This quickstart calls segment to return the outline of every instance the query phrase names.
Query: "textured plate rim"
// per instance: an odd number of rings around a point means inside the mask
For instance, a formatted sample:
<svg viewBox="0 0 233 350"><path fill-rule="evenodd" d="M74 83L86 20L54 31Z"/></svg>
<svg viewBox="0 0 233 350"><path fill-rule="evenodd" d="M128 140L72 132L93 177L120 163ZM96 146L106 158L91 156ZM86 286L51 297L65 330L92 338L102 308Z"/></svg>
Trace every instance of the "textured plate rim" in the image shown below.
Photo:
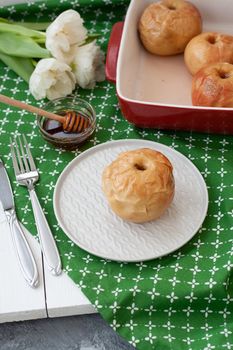
<svg viewBox="0 0 233 350"><path fill-rule="evenodd" d="M130 262L134 263L142 261L147 261L163 257L174 252L182 247L190 241L195 235L199 230L203 223L207 214L209 202L209 199L207 187L205 181L198 168L194 165L192 161L180 152L162 143L156 142L151 140L137 139L118 139L120 140L115 140L104 142L98 145L96 145L84 151L80 154L75 157L63 170L59 176L56 183L53 196L53 205L55 216L60 227L70 240L74 242L78 246L82 249L91 254L97 257L118 262ZM93 150L97 150L108 146L112 144L123 143L147 143L155 146L158 145L163 147L175 153L180 157L185 159L194 170L199 177L203 185L203 197L205 201L205 207L202 214L200 219L200 223L190 236L180 244L176 246L173 250L169 250L168 252L164 252L164 254L156 255L145 258L139 259L118 259L107 256L101 255L82 245L72 234L67 231L63 225L58 212L58 201L57 201L59 184L62 179L77 160L80 161L89 153L93 153Z"/></svg>

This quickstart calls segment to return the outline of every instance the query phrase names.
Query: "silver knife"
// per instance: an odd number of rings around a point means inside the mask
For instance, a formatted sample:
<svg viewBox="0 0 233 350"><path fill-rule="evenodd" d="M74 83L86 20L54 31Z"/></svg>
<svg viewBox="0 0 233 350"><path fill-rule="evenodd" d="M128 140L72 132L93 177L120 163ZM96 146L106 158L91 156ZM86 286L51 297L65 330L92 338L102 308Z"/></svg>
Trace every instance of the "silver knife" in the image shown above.
<svg viewBox="0 0 233 350"><path fill-rule="evenodd" d="M17 254L17 255L22 272L25 279L31 287L36 287L38 284L38 272L36 264L32 252L21 227L18 221L15 210L14 203L13 195L9 179L5 168L3 163L0 158L0 200L8 221L12 235L13 241Z"/></svg>

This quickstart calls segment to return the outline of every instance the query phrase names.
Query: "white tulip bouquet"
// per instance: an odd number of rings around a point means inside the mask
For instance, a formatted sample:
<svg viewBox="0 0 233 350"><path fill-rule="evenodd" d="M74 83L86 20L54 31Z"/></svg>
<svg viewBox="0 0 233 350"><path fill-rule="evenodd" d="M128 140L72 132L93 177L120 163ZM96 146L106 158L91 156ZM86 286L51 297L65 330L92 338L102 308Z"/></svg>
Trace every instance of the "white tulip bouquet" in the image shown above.
<svg viewBox="0 0 233 350"><path fill-rule="evenodd" d="M105 79L104 64L104 54L96 43L97 35L88 35L87 29L83 26L83 20L78 12L70 9L62 13L47 27L46 32L25 27L0 18L0 59L27 82L28 82L30 91L37 100L45 98L51 100L69 95L74 90L77 85L83 88L93 88L97 82L101 82Z"/></svg>

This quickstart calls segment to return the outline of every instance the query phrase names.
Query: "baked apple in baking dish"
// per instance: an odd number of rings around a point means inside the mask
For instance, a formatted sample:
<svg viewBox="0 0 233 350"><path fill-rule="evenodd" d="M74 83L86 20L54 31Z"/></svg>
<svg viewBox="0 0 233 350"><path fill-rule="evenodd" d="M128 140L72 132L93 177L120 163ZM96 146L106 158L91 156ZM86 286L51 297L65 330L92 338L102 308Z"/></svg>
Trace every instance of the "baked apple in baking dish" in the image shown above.
<svg viewBox="0 0 233 350"><path fill-rule="evenodd" d="M105 168L102 178L102 188L113 211L123 219L129 221L137 223L141 223L153 220L159 218L166 210L172 201L174 194L175 187L173 175L173 168L169 160L160 152L147 148L143 148L124 152L119 155L118 158Z"/></svg>
<svg viewBox="0 0 233 350"><path fill-rule="evenodd" d="M199 106L214 107L233 107L233 65L228 63L213 63L215 64L208 65L199 70L193 77L192 86L192 101L193 105Z"/></svg>
<svg viewBox="0 0 233 350"><path fill-rule="evenodd" d="M214 63L225 62L232 64L233 62L233 36L225 34L221 34L216 32L205 32L193 38L188 44L185 49L184 55L185 63L188 69L193 76L196 72L202 68L207 65Z"/></svg>
<svg viewBox="0 0 233 350"><path fill-rule="evenodd" d="M189 2L182 0L164 0L150 4L146 9L145 9L139 21L138 29L141 40L146 49L153 54L167 56L182 53L190 40L202 31L202 21L201 16L197 8Z"/></svg>

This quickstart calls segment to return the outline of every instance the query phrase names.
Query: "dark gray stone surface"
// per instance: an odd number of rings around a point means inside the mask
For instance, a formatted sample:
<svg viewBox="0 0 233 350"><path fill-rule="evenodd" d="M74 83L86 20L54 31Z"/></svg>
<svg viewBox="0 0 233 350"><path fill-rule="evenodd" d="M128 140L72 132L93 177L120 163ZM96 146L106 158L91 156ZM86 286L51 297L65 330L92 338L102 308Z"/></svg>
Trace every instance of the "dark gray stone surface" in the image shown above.
<svg viewBox="0 0 233 350"><path fill-rule="evenodd" d="M87 315L38 320L19 322L0 324L0 350L84 350L134 350L134 348L127 342L118 336L99 315L95 314L91 315Z"/></svg>

